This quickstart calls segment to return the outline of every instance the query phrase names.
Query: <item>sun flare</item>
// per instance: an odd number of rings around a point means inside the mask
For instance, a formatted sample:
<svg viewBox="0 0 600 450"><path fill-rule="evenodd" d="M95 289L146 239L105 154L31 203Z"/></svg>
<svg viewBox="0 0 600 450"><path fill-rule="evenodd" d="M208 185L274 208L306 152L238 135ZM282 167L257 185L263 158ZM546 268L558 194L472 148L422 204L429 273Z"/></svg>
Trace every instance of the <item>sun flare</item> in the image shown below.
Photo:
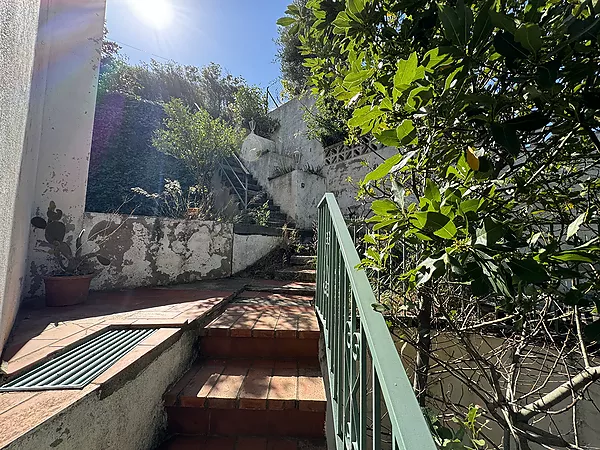
<svg viewBox="0 0 600 450"><path fill-rule="evenodd" d="M131 7L138 18L148 25L156 29L164 29L170 24L173 18L173 10L169 0L130 0Z"/></svg>

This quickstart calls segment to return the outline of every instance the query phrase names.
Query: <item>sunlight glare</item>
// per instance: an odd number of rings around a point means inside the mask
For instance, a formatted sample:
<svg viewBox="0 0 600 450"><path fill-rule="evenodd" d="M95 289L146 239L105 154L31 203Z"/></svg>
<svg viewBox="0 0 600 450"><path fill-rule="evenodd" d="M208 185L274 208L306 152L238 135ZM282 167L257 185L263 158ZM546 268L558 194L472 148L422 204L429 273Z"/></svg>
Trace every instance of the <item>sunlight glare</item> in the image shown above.
<svg viewBox="0 0 600 450"><path fill-rule="evenodd" d="M173 10L169 0L130 0L130 3L137 17L150 26L157 29L164 29L171 23L173 16Z"/></svg>

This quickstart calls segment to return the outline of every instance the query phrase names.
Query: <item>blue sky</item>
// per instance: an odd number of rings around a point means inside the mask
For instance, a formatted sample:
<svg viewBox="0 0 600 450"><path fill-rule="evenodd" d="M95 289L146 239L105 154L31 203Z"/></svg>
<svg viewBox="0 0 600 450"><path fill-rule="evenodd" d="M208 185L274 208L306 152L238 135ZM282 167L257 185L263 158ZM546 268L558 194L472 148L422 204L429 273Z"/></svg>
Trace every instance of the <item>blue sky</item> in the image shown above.
<svg viewBox="0 0 600 450"><path fill-rule="evenodd" d="M122 44L121 52L128 56L130 64L153 59L164 61L153 54L184 64L202 66L215 61L233 75L244 77L249 83L258 85L264 88L280 76L279 64L275 61L276 45L273 41L277 36L276 20L281 17L291 0L107 0L106 20L109 31L109 38ZM150 4L159 4L158 9L150 10L146 7ZM160 14L160 7L169 9L167 13Z"/></svg>

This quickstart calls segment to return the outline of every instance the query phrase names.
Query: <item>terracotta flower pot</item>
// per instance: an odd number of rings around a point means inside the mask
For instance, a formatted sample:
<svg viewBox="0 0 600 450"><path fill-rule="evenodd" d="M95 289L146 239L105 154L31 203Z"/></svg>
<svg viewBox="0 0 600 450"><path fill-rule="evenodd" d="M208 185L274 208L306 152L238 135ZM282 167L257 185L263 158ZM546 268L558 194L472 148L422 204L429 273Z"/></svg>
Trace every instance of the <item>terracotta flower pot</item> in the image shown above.
<svg viewBox="0 0 600 450"><path fill-rule="evenodd" d="M52 276L44 277L46 296L46 305L51 307L60 306L69 306L79 304L85 301L88 296L90 284L94 274L87 275L67 276Z"/></svg>
<svg viewBox="0 0 600 450"><path fill-rule="evenodd" d="M200 211L200 209L199 208L191 207L189 208L187 208L187 213L186 218L189 219L197 219L199 215Z"/></svg>

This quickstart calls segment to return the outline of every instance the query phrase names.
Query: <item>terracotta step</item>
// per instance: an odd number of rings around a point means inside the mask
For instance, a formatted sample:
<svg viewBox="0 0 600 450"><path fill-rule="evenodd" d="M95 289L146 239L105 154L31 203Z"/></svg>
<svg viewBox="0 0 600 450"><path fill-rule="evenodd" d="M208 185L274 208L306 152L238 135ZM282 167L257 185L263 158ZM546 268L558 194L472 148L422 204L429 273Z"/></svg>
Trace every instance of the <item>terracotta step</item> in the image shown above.
<svg viewBox="0 0 600 450"><path fill-rule="evenodd" d="M200 344L201 353L204 357L219 358L312 358L316 360L318 356L318 341L320 333L319 326L309 296L295 296L262 292L243 292L235 302L230 304L224 312L204 329Z"/></svg>
<svg viewBox="0 0 600 450"><path fill-rule="evenodd" d="M185 436L176 436L161 446L158 450L327 450L325 439L295 439L276 437L241 437L237 438L227 437L207 437Z"/></svg>
<svg viewBox="0 0 600 450"><path fill-rule="evenodd" d="M318 365L315 361L274 360L254 359L246 360L233 359L229 360L208 360L196 365L164 396L170 431L174 433L202 435L237 436L251 435L270 436L323 437L326 402L323 382Z"/></svg>

